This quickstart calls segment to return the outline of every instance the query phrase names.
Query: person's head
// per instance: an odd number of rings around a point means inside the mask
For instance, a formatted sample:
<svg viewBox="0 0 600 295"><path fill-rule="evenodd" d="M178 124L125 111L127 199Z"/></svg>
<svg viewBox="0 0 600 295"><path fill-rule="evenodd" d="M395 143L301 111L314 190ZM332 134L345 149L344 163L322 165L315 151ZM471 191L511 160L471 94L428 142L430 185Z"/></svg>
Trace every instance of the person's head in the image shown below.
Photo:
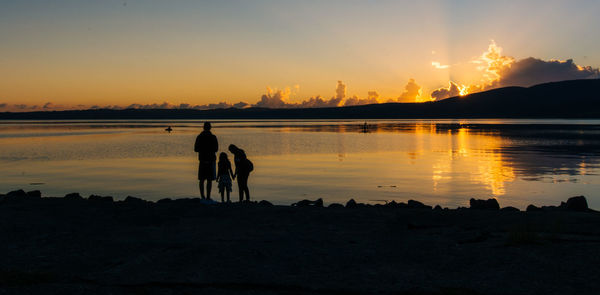
<svg viewBox="0 0 600 295"><path fill-rule="evenodd" d="M219 156L219 162L223 162L228 161L228 157L226 153L225 152L221 152Z"/></svg>
<svg viewBox="0 0 600 295"><path fill-rule="evenodd" d="M209 122L205 122L204 125L204 127L203 127L205 131L210 131L211 129L211 123Z"/></svg>
<svg viewBox="0 0 600 295"><path fill-rule="evenodd" d="M228 148L229 151L233 153L237 152L239 149L238 147L233 144L230 144Z"/></svg>

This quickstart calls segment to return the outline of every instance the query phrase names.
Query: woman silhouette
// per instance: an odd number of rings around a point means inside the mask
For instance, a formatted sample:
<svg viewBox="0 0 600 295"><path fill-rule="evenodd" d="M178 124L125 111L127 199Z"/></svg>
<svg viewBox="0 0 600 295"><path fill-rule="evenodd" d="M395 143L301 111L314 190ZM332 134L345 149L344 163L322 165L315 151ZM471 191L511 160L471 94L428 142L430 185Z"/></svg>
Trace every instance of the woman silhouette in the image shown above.
<svg viewBox="0 0 600 295"><path fill-rule="evenodd" d="M250 173L253 169L253 165L251 161L247 159L245 151L232 144L229 146L229 150L234 156L235 169L234 176L234 180L237 175L237 180L239 192L239 200L241 203L244 199L244 193L246 197L246 201L250 200L248 184L248 178Z"/></svg>

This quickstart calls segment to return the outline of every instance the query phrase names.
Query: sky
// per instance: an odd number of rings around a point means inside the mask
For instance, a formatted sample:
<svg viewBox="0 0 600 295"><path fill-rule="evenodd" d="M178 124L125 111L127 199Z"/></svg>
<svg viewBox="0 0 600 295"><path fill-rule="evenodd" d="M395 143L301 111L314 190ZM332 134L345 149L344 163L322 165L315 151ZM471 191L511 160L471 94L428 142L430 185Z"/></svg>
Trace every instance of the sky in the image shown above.
<svg viewBox="0 0 600 295"><path fill-rule="evenodd" d="M598 78L600 40L598 36L600 1L457 1L359 1L351 0L305 1L230 0L210 1L94 0L12 1L0 0L0 111L13 110L125 107L185 107L252 106L280 107L346 105L393 101L404 102L427 101L504 86L528 86L534 83L576 78Z"/></svg>

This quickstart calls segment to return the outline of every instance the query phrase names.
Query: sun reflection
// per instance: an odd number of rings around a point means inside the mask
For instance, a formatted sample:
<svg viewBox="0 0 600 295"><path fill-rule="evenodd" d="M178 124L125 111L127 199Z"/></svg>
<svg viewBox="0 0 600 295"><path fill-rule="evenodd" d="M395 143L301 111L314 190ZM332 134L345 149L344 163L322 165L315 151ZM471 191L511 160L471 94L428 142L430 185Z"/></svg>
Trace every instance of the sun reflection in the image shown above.
<svg viewBox="0 0 600 295"><path fill-rule="evenodd" d="M483 184L490 193L495 196L500 196L506 194L505 183L515 181L515 174L513 169L498 150L501 146L501 139L496 137L471 134L467 128L460 128L457 132L456 140L448 143L448 151L433 164L432 169L432 178L434 191L438 190L440 182L450 182L456 177L460 177L460 175L469 175L470 181L476 183Z"/></svg>

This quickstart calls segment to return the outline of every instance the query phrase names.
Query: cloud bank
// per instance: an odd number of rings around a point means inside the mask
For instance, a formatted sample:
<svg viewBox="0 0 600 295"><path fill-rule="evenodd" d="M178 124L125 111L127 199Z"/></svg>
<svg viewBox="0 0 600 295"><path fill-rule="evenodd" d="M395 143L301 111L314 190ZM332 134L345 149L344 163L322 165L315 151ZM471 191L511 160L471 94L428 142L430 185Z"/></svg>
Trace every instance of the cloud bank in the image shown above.
<svg viewBox="0 0 600 295"><path fill-rule="evenodd" d="M438 100L450 97L487 90L500 87L515 86L527 87L538 84L568 80L583 79L591 79L600 78L600 72L598 68L594 68L590 66L583 67L576 64L570 59L564 61L556 60L543 60L538 58L530 57L518 60L510 56L506 56L502 54L502 49L492 40L487 50L479 57L469 62L476 65L476 69L482 73L482 78L479 82L468 85L464 85L454 81L449 81L449 87L444 87L434 90L431 94L432 99ZM438 63L432 62L432 65L436 68L440 68Z"/></svg>

